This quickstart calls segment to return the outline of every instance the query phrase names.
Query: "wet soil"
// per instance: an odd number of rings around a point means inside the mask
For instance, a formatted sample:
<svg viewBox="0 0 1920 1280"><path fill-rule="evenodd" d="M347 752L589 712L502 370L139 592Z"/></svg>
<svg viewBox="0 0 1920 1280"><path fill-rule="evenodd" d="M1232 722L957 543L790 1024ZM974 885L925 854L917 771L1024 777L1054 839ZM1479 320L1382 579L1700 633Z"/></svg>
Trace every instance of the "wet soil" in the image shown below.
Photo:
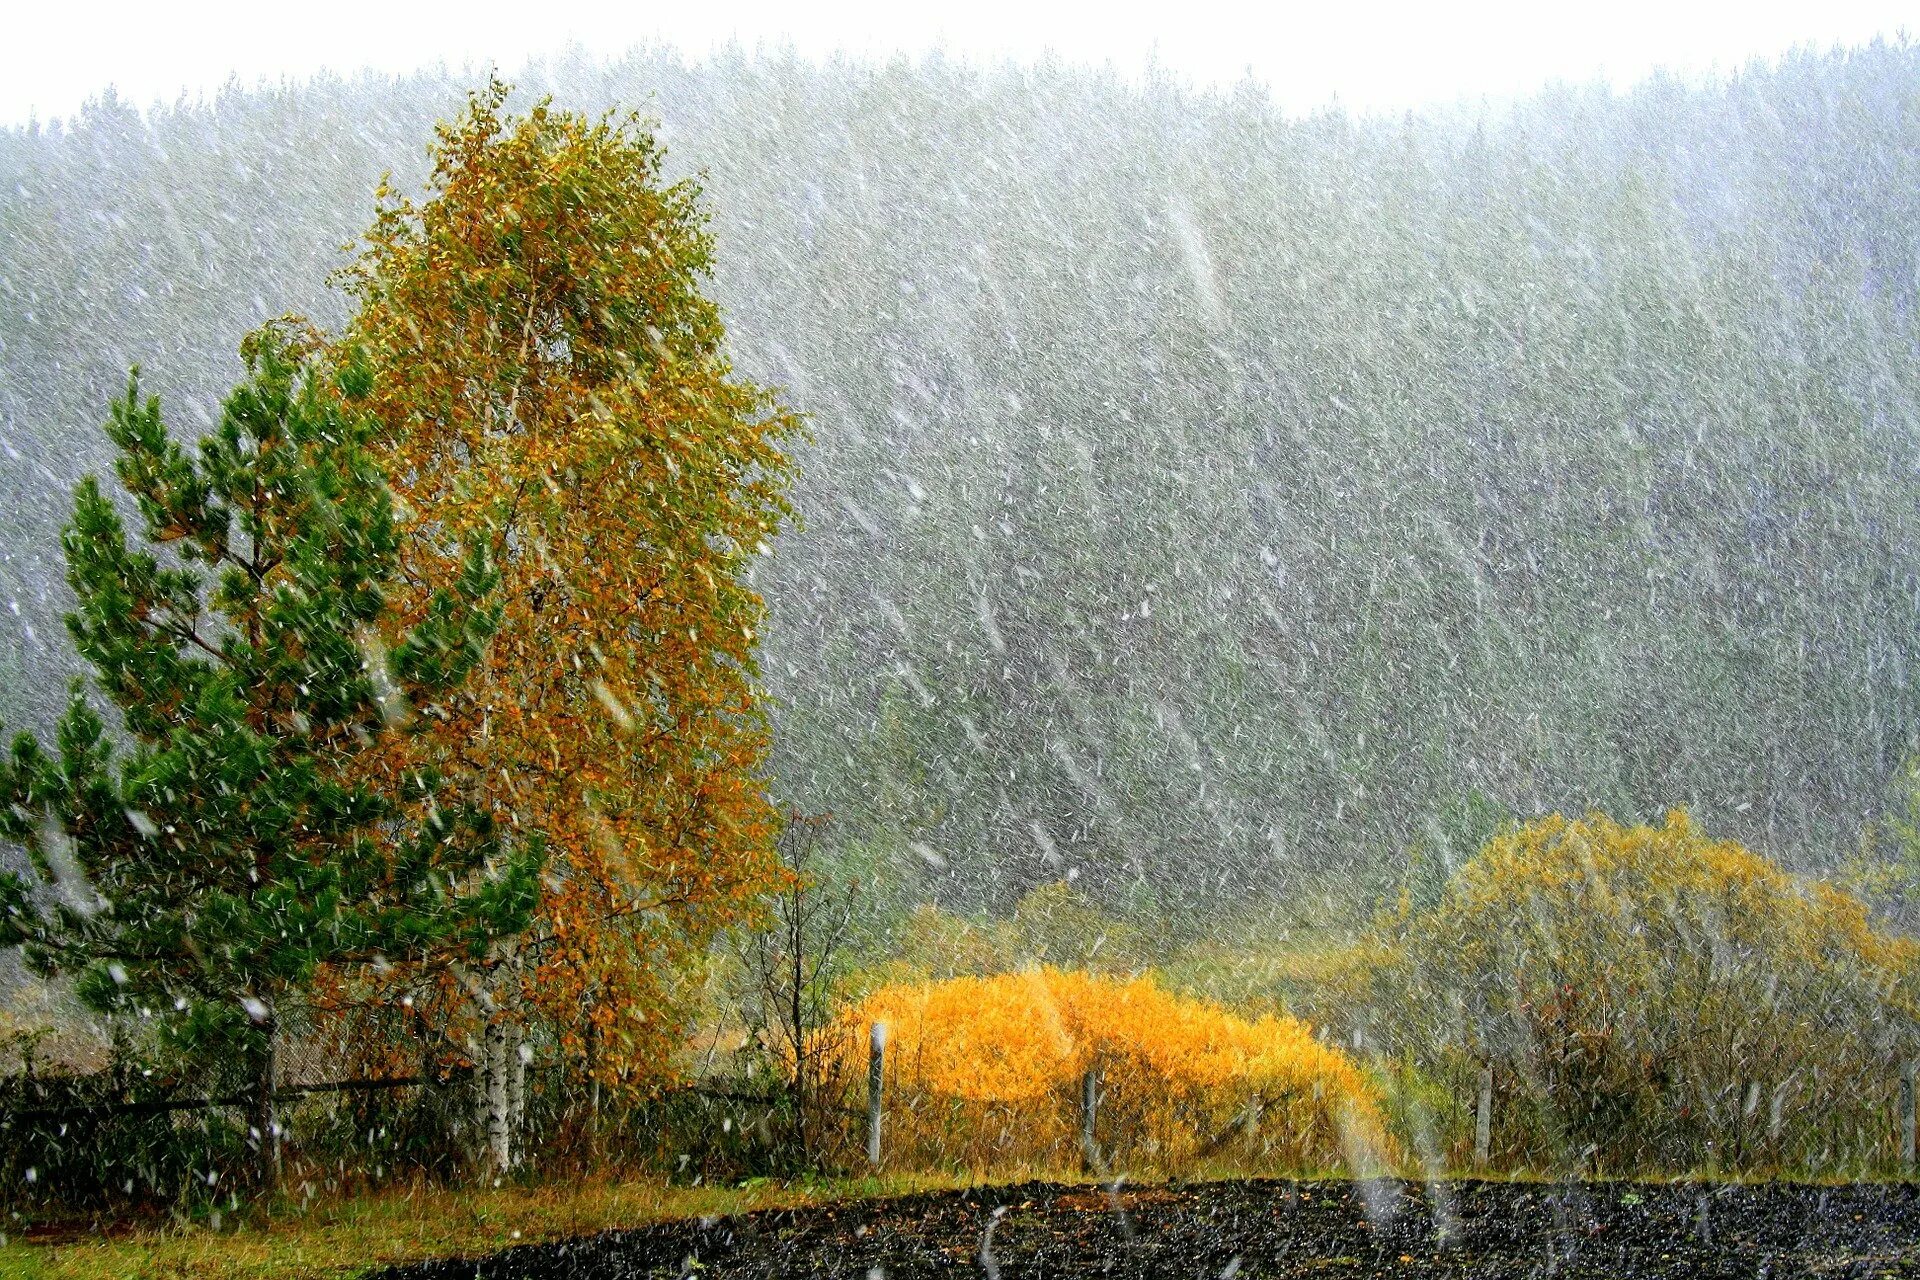
<svg viewBox="0 0 1920 1280"><path fill-rule="evenodd" d="M487 1258L429 1263L382 1273L380 1280L673 1280L678 1277L883 1279L983 1276L998 1280L1082 1277L1597 1277L1920 1277L1920 1189L1904 1185L1521 1184L1466 1181L1441 1184L1260 1181L1108 1188L1034 1183L664 1224L552 1244L522 1246Z"/></svg>

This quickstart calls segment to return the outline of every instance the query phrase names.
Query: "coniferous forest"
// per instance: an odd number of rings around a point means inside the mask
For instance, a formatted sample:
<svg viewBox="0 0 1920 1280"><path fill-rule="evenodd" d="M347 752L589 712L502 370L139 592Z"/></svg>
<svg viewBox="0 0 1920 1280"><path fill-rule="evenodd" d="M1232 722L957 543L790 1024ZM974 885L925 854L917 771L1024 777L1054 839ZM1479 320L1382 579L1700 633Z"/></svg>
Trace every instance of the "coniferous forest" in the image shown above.
<svg viewBox="0 0 1920 1280"><path fill-rule="evenodd" d="M715 223L714 281L736 364L810 416L794 504L801 517L754 573L772 611L760 653L778 727L775 793L794 808L829 812L893 875L923 874L940 901L1000 905L1073 867L1108 900L1194 904L1311 869L1388 859L1415 841L1464 857L1485 817L1595 807L1642 818L1679 804L1804 866L1831 866L1889 809L1916 736L1915 339L1919 53L1900 44L1788 57L1701 86L1660 79L1625 94L1560 86L1508 107L1392 118L1281 117L1254 91L1206 93L1074 69L992 70L933 60L877 66L736 55L690 66L665 53L542 68L520 84L584 110L631 103L656 118L671 174L697 176ZM107 460L96 422L133 363L200 428L235 375L237 335L284 310L337 321L347 301L326 283L367 221L380 174L417 185L431 125L464 90L425 75L243 91L150 114L104 99L68 124L4 132L0 366L11 722L47 723L66 675L56 537L70 484Z"/></svg>

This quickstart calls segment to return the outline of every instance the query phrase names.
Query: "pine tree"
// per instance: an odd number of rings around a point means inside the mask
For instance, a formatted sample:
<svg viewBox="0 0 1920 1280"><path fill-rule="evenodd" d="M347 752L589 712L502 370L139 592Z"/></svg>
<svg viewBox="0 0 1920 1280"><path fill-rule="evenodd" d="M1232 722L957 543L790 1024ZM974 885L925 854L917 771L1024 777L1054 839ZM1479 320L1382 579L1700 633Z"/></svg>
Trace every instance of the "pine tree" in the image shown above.
<svg viewBox="0 0 1920 1280"><path fill-rule="evenodd" d="M404 635L394 632L386 595L399 559L394 502L367 448L372 420L359 405L371 386L364 368L331 375L289 325L258 332L242 349L249 371L195 457L167 434L156 397L141 401L137 370L109 422L119 479L137 502L150 544L171 544L172 555L129 546L120 513L92 476L80 483L64 549L78 607L66 620L72 637L125 728L116 732L77 683L52 750L23 733L0 766L0 835L26 843L47 884L36 892L15 876L0 877L0 944L22 945L39 972L72 976L79 998L96 1010L151 1017L179 1047L204 1059L247 1063L261 1186L272 1187L279 1163L272 1098L275 1051L317 979L390 962L448 966L525 927L537 896L538 840L512 840L429 772L417 769L400 789L374 786L371 759L451 707L498 625L494 569L476 552Z"/></svg>

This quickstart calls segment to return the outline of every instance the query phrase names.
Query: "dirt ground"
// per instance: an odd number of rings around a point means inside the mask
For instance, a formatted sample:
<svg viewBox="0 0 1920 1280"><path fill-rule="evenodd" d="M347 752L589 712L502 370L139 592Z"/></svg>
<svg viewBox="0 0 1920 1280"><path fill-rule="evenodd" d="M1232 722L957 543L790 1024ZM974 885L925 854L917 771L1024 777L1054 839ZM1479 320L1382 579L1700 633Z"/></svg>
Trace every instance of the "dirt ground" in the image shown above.
<svg viewBox="0 0 1920 1280"><path fill-rule="evenodd" d="M1913 1186L1853 1186L1674 1184L1351 1183L1258 1181L1106 1188L1026 1184L677 1223L389 1271L380 1280L485 1280L847 1277L870 1280L979 1275L1002 1280L1031 1277L1608 1277L1920 1277L1920 1195Z"/></svg>
<svg viewBox="0 0 1920 1280"><path fill-rule="evenodd" d="M670 1224L386 1272L381 1280L566 1279L611 1280L722 1276L755 1278L969 1276L996 1278L1312 1276L1740 1276L1741 1280L1795 1276L1920 1276L1920 1196L1912 1186L1800 1186L1796 1184L1583 1184L1258 1181L1108 1188L1026 1184Z"/></svg>

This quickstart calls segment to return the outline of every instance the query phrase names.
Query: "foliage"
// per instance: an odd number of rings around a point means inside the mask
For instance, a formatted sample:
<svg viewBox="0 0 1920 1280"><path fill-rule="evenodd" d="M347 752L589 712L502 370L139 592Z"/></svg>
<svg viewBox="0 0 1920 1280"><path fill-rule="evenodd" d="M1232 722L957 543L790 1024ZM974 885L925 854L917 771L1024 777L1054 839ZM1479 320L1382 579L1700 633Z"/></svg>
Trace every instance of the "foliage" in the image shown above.
<svg viewBox="0 0 1920 1280"><path fill-rule="evenodd" d="M1882 819L1862 830L1860 846L1838 870L1837 881L1862 898L1901 932L1912 934L1920 929L1920 756L1909 757L1892 780L1890 803Z"/></svg>
<svg viewBox="0 0 1920 1280"><path fill-rule="evenodd" d="M1102 910L1066 880L1040 884L1023 895L1004 918L956 915L925 903L916 906L893 928L882 953L866 970L875 984L1012 972L1039 965L1109 974L1132 974L1142 970L1156 952L1140 929L1122 916Z"/></svg>
<svg viewBox="0 0 1920 1280"><path fill-rule="evenodd" d="M1127 973L1143 965L1148 948L1138 926L1104 911L1065 880L1039 885L1021 897L1007 922L1020 965L1042 964L1061 969L1088 970L1106 973Z"/></svg>
<svg viewBox="0 0 1920 1280"><path fill-rule="evenodd" d="M1466 1094L1479 1062L1495 1066L1507 1157L1552 1164L1599 1162L1607 1168L1819 1166L1887 1158L1887 1091L1904 1056L1913 1054L1920 943L1878 932L1861 901L1829 885L1794 877L1734 842L1709 839L1679 810L1658 826L1623 826L1602 815L1545 818L1502 832L1456 875L1432 909L1391 921L1374 941L1374 959L1346 998L1366 1008L1370 1035Z"/></svg>
<svg viewBox="0 0 1920 1280"><path fill-rule="evenodd" d="M491 957L483 1015L545 1021L562 1053L605 1084L648 1083L666 1072L677 1029L675 976L782 879L771 851L778 825L760 778L768 731L754 689L754 643L764 609L746 571L783 519L789 465L779 446L798 424L767 392L731 374L717 308L701 293L712 251L694 183L664 183L661 150L633 119L591 121L538 104L522 117L503 117L504 87L495 84L438 133L428 197L417 204L382 187L380 212L346 281L359 306L341 346L372 366L380 449L410 516L402 532L409 587L397 599L408 618L461 572L459 541L477 538L491 549L502 575L500 631L475 673L479 693L469 713L431 727L444 758L488 787L509 822L547 832L552 853L532 937Z"/></svg>
<svg viewBox="0 0 1920 1280"><path fill-rule="evenodd" d="M407 705L425 721L453 702L496 625L489 562L476 551L405 629L394 630L386 596L398 556L391 498L367 448L372 422L355 400L365 373L350 369L336 383L286 329L268 328L243 348L249 374L228 399L219 428L191 454L167 434L156 399L141 400L136 376L106 429L120 451L116 472L139 506L147 543L172 546L174 556L129 547L119 512L91 477L79 485L65 547L76 604L68 629L131 740L123 751L96 707L77 687L52 750L23 733L0 768L0 835L27 843L50 891L35 897L19 877L0 877L0 944L21 945L39 972L72 974L78 996L94 1009L150 1019L196 1056L247 1062L259 1099L254 1138L268 1151L276 1036L313 1012L302 1004L320 976L398 961L429 969L477 954L526 925L539 861L537 841L503 839L488 817L423 770L385 790L357 776Z"/></svg>
<svg viewBox="0 0 1920 1280"><path fill-rule="evenodd" d="M1450 798L1429 817L1423 836L1410 844L1406 851L1407 860L1400 887L1401 910L1427 909L1437 903L1453 873L1511 821L1511 815L1478 791Z"/></svg>
<svg viewBox="0 0 1920 1280"><path fill-rule="evenodd" d="M872 969L873 985L949 979L965 975L976 976L1005 972L1019 967L1003 922L979 921L944 911L930 904L919 904L901 922L887 957Z"/></svg>
<svg viewBox="0 0 1920 1280"><path fill-rule="evenodd" d="M1280 1015L1247 1020L1211 1004L1167 993L1148 978L1119 979L1049 968L881 988L843 1015L841 1043L849 1056L863 1053L870 1023L887 1026L888 1144L930 1164L1058 1163L1076 1140L1080 1082L1089 1069L1099 1073L1102 1095L1099 1141L1118 1167L1177 1168L1228 1156L1266 1168L1371 1167L1388 1152L1375 1088L1347 1055L1316 1040L1307 1024Z"/></svg>

